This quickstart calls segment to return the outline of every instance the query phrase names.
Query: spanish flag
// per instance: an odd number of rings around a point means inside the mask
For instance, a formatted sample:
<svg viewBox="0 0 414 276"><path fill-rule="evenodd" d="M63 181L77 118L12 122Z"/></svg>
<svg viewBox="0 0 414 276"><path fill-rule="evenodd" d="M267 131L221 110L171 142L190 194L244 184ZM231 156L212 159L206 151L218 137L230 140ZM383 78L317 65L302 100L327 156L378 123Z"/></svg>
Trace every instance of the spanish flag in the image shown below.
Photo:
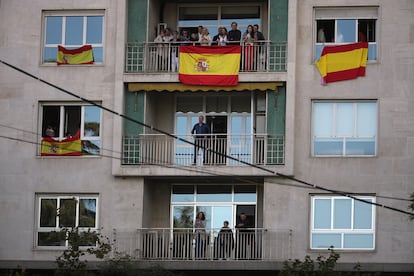
<svg viewBox="0 0 414 276"><path fill-rule="evenodd" d="M359 42L359 43L331 46L325 46L322 51L320 58L316 63L316 65L323 79L324 83L353 79L361 76L365 76L365 72L368 54L368 42Z"/></svg>
<svg viewBox="0 0 414 276"><path fill-rule="evenodd" d="M179 53L179 79L183 84L196 85L232 86L236 86L238 83L238 74L240 66L240 62L241 46L237 45L238 46L180 46Z"/></svg>
<svg viewBox="0 0 414 276"><path fill-rule="evenodd" d="M94 62L92 47L91 45L86 45L79 48L73 49L66 49L65 47L58 45L57 62L58 65L67 64L72 64L70 65L79 64L93 64Z"/></svg>
<svg viewBox="0 0 414 276"><path fill-rule="evenodd" d="M50 137L43 137L41 144L41 156L80 156L82 153L82 148L80 136L77 133L77 135L65 139L61 141L57 141Z"/></svg>

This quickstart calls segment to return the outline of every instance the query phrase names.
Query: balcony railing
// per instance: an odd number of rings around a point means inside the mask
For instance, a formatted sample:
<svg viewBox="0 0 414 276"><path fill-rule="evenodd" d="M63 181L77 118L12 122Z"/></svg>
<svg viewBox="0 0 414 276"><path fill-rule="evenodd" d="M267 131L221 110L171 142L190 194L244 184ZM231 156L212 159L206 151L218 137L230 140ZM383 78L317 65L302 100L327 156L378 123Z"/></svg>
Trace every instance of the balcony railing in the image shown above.
<svg viewBox="0 0 414 276"><path fill-rule="evenodd" d="M161 43L149 42L145 43L126 43L125 73L171 73L178 72L179 66L179 49L180 45L196 45L196 42L180 43ZM242 45L241 52L240 72L286 72L287 68L287 44L284 42L277 43L269 41L262 41L254 45ZM209 47L215 47L214 44Z"/></svg>
<svg viewBox="0 0 414 276"><path fill-rule="evenodd" d="M291 258L292 244L292 231L281 229L268 229L256 228L246 229L242 232L237 230L230 234L218 235L220 229L212 229L209 231L200 233L188 228L173 229L165 228L154 228L150 229L137 229L135 232L113 229L114 251L126 254L136 259L163 260L217 260L221 259L232 260L274 260L282 261Z"/></svg>
<svg viewBox="0 0 414 276"><path fill-rule="evenodd" d="M169 136L161 134L144 134L136 136L127 136L123 137L123 142L122 161L123 165L174 165L178 166L207 165L239 166L248 164L263 165L279 165L284 164L285 158L285 141L284 136L260 135L234 135L218 134L208 135L207 138L198 138L197 143L191 135L176 135L179 139ZM199 147L194 146L195 143Z"/></svg>

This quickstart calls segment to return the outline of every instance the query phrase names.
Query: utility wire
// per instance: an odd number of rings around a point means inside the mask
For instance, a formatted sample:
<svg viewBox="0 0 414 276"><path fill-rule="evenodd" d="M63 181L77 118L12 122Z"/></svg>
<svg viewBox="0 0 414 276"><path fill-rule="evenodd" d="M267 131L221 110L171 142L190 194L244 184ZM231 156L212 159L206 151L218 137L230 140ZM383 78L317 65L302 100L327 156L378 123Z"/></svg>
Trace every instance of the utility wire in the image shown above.
<svg viewBox="0 0 414 276"><path fill-rule="evenodd" d="M196 144L192 142L149 125L134 119L103 106L60 87L42 79L2 60L0 62L11 68L24 74L34 79L44 83L52 87L69 95L79 99L92 105L100 108L111 113L127 120L155 131L180 141L196 146ZM216 151L212 150L208 148L204 148L205 150L233 160L252 167L256 168L281 177L287 179L312 187L315 189L326 191L331 193L338 194L357 200L391 210L409 215L414 217L414 213L409 212L399 209L391 207L381 204L361 199L354 196L350 193L346 193L339 191L326 188L297 179L294 177L279 173L266 168L261 167L257 165L249 163Z"/></svg>

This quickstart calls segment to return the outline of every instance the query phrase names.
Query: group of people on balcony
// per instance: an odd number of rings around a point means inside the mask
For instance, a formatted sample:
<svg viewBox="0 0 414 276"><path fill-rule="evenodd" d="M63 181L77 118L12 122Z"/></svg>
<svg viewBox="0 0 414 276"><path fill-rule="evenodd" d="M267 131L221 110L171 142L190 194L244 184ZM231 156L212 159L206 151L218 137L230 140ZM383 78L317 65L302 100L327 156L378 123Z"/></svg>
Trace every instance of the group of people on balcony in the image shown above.
<svg viewBox="0 0 414 276"><path fill-rule="evenodd" d="M162 29L156 37L153 42L160 43L171 43L171 68L172 72L176 72L178 69L179 61L178 59L179 55L178 50L180 45L222 46L229 45L242 45L244 48L244 67L245 71L250 71L254 70L255 59L262 57L264 53L263 47L265 38L263 34L259 29L259 24L248 25L245 33L242 33L238 28L237 22L231 22L231 29L228 31L226 27L222 26L218 27L217 35L211 36L211 35L207 27L199 25L197 32L189 34L188 30L184 29L180 33L177 31L173 31L169 28ZM165 48L162 48L162 44L159 44L159 55L165 57ZM259 45L259 47L254 48L254 45Z"/></svg>
<svg viewBox="0 0 414 276"><path fill-rule="evenodd" d="M215 240L214 255L215 259L227 259L232 257L232 253L236 245L236 253L235 257L239 259L246 259L254 257L254 233L253 224L248 219L246 213L240 213L235 227L237 231L236 234L236 241L234 238L234 234L232 230L229 226L229 221L225 220ZM197 214L194 226L195 230L194 232L195 238L195 259L205 259L206 250L208 239L206 232L206 218L204 212L200 211Z"/></svg>

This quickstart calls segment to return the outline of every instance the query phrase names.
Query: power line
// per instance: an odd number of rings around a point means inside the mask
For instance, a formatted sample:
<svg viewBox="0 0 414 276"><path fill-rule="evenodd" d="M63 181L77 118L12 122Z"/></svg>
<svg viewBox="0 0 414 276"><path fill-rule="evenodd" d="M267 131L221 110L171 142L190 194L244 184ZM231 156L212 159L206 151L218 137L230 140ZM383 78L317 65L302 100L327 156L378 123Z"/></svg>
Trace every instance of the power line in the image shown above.
<svg viewBox="0 0 414 276"><path fill-rule="evenodd" d="M98 107L115 115L119 116L124 119L135 123L170 137L183 142L196 146L196 144L192 142L167 132L146 124L110 109L78 95L60 87L42 79L4 61L0 59L0 62L34 79L44 83L52 87L69 95L79 99L92 105ZM347 193L322 187L314 184L309 183L291 176L279 173L266 168L261 167L257 165L249 163L227 155L213 150L208 148L204 148L205 150L235 161L267 172L281 177L287 179L312 187L315 189L317 189L355 199L366 203L371 204L384 208L412 216L414 216L414 213L409 212L399 209L391 207L381 204L361 199L351 195L353 193Z"/></svg>

